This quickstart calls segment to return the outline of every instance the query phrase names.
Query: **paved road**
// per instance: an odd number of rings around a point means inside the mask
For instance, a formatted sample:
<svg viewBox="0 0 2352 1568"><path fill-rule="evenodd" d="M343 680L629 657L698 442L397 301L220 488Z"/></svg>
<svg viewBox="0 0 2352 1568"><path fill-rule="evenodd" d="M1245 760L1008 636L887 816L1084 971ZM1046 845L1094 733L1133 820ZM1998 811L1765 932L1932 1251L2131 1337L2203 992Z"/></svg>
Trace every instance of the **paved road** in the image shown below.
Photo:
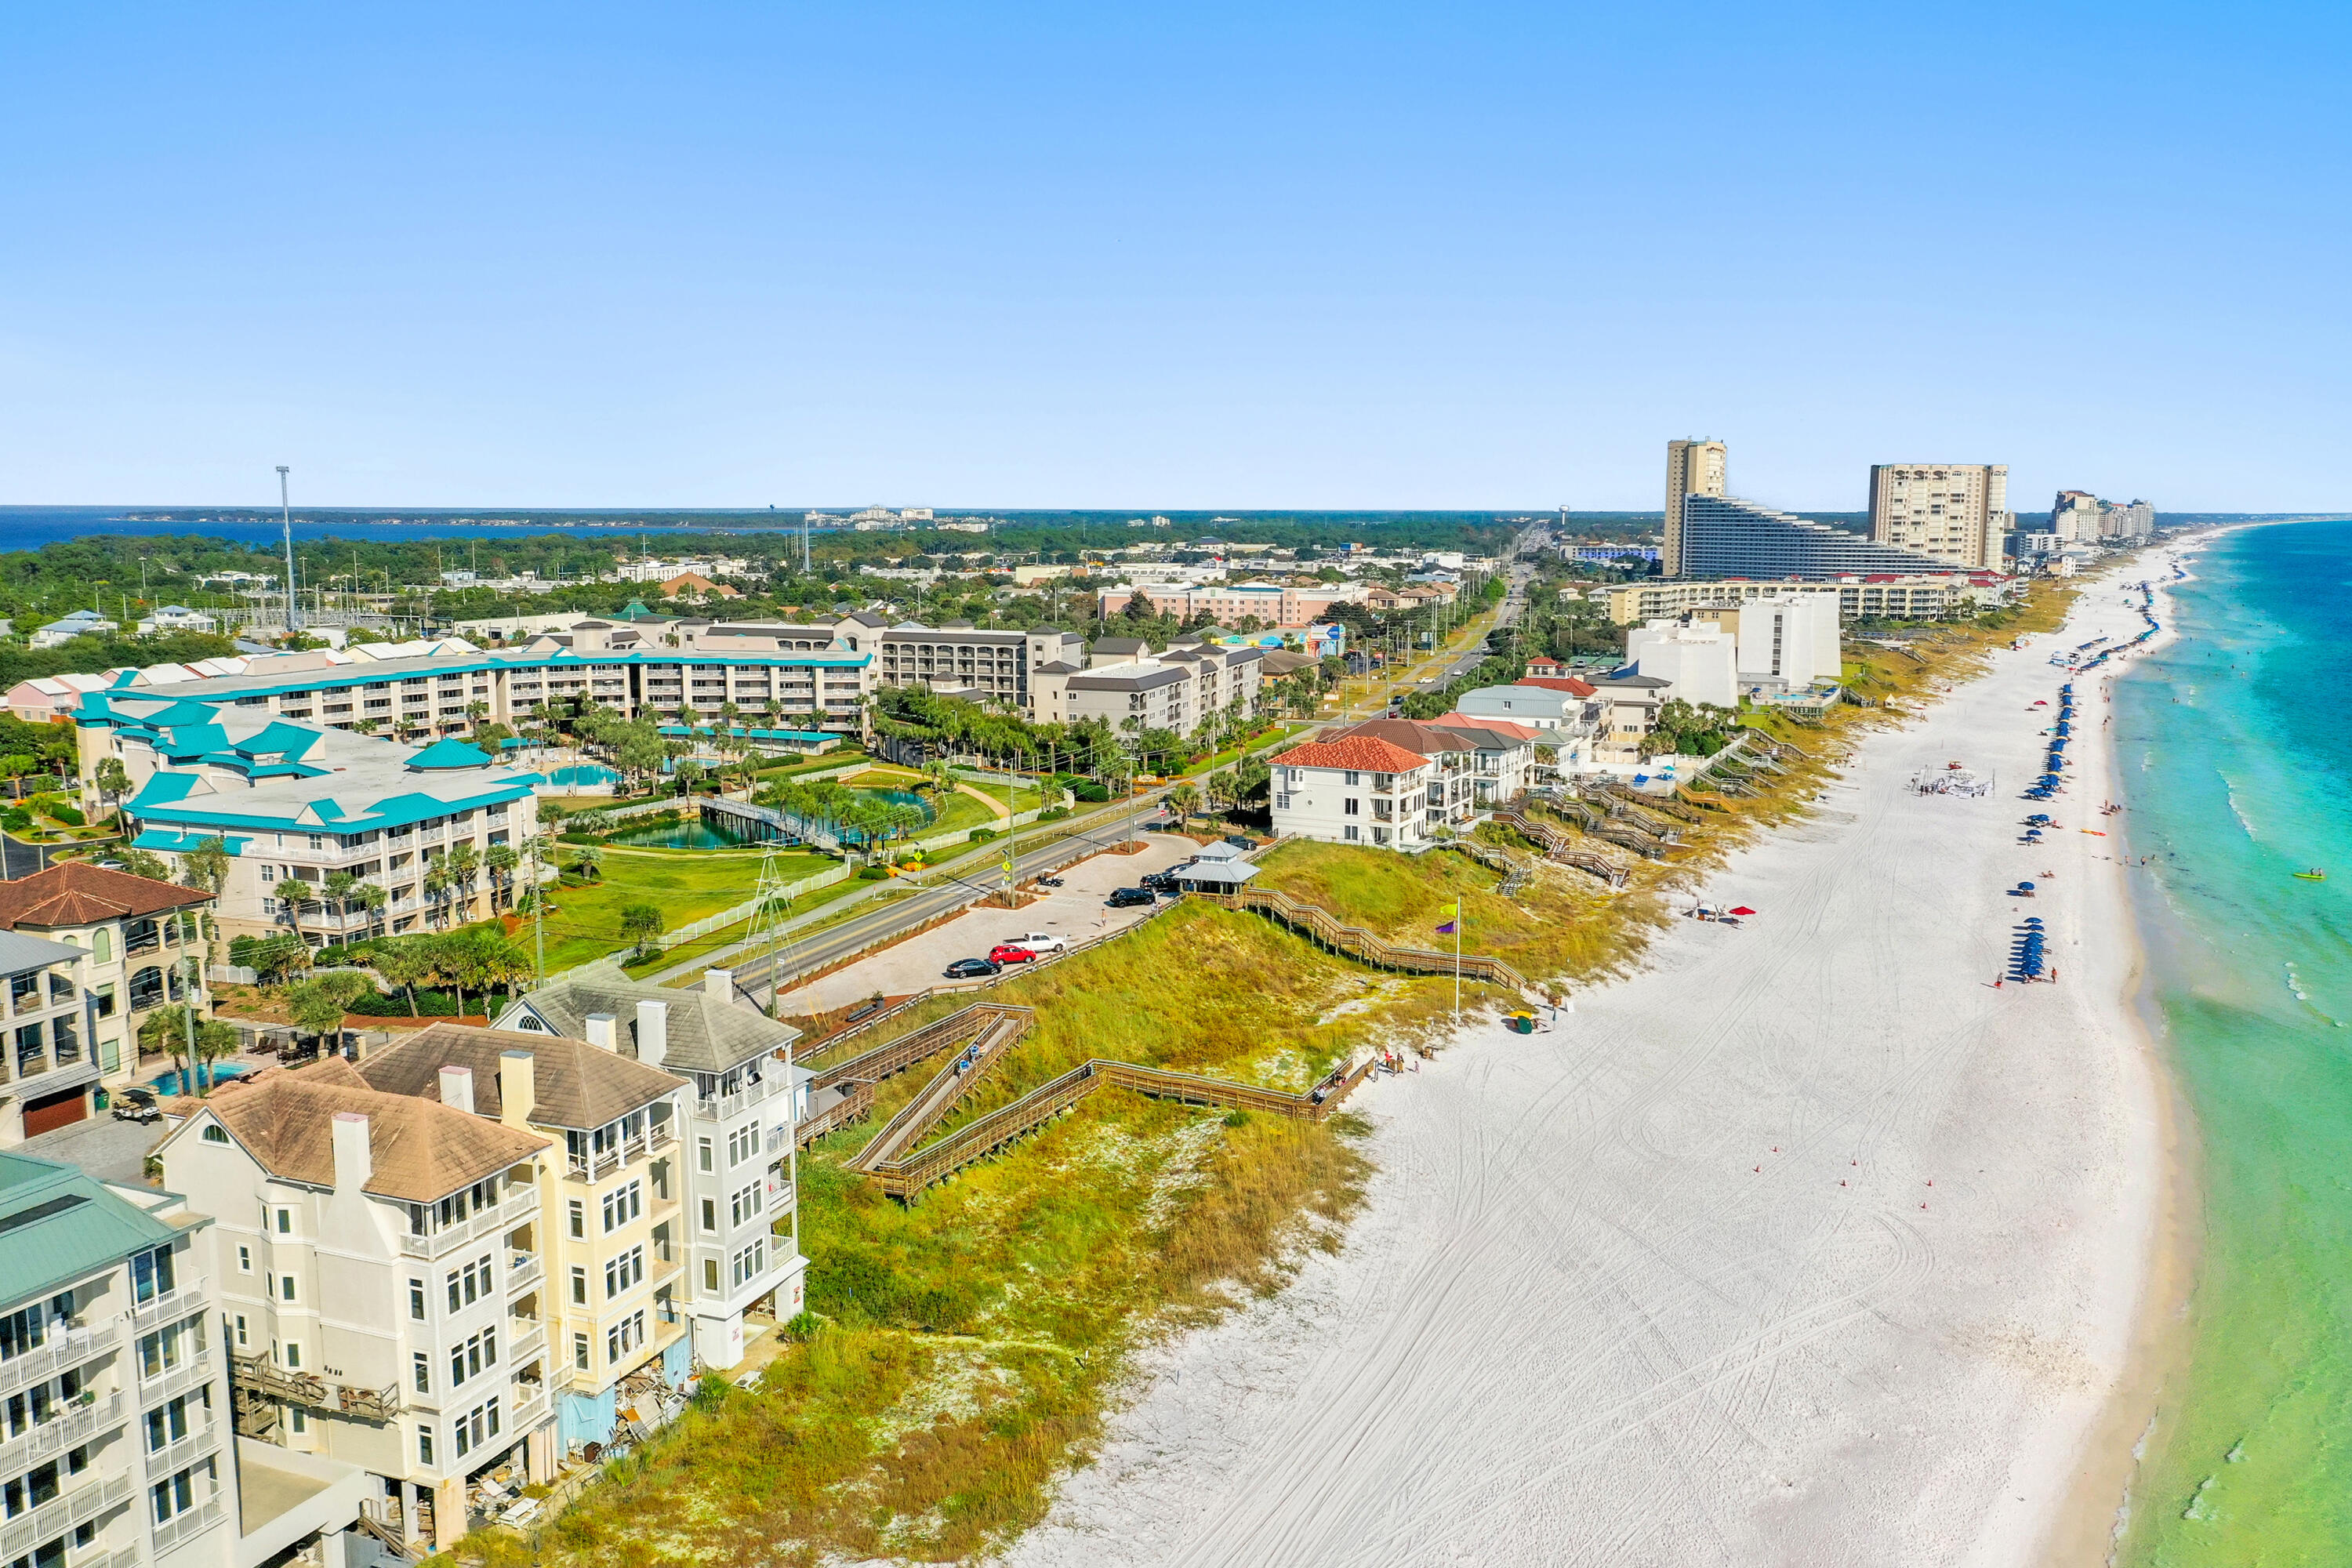
<svg viewBox="0 0 2352 1568"><path fill-rule="evenodd" d="M24 843L0 833L0 879L15 879L33 876L47 867L48 856L46 847Z"/></svg>

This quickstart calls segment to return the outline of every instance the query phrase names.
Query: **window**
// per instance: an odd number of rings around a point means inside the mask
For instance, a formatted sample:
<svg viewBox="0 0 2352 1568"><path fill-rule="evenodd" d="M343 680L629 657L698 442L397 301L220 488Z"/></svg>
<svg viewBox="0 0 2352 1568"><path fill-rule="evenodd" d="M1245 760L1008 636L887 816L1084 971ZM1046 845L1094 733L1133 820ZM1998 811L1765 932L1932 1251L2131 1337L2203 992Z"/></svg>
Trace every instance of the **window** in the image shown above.
<svg viewBox="0 0 2352 1568"><path fill-rule="evenodd" d="M235 1316L233 1326L236 1345L241 1350L249 1347L249 1335L248 1321L246 1316L240 1313Z"/></svg>
<svg viewBox="0 0 2352 1568"><path fill-rule="evenodd" d="M603 1230L608 1234L639 1216L642 1212L642 1181L634 1180L605 1194L602 1201Z"/></svg>
<svg viewBox="0 0 2352 1568"><path fill-rule="evenodd" d="M249 1275L252 1271L252 1262L251 1250L248 1245L239 1244L236 1249L238 1272Z"/></svg>
<svg viewBox="0 0 2352 1568"><path fill-rule="evenodd" d="M411 1278L408 1281L408 1309L410 1320L423 1322L426 1317L426 1300L425 1281L419 1278Z"/></svg>
<svg viewBox="0 0 2352 1568"><path fill-rule="evenodd" d="M278 1276L280 1300L290 1303L297 1300L297 1278L289 1273Z"/></svg>
<svg viewBox="0 0 2352 1568"><path fill-rule="evenodd" d="M573 1267L571 1271L572 1300L574 1304L584 1305L588 1302L587 1270L582 1267Z"/></svg>
<svg viewBox="0 0 2352 1568"><path fill-rule="evenodd" d="M417 1460L422 1465L430 1467L435 1464L433 1429L428 1426L421 1426L416 1429L417 1446Z"/></svg>
<svg viewBox="0 0 2352 1568"><path fill-rule="evenodd" d="M640 1244L606 1260L604 1270L605 1298L610 1300L643 1281L645 1247Z"/></svg>
<svg viewBox="0 0 2352 1568"><path fill-rule="evenodd" d="M307 1412L299 1405L287 1406L289 1433L301 1436L307 1432Z"/></svg>
<svg viewBox="0 0 2352 1568"><path fill-rule="evenodd" d="M453 1446L456 1453L462 1457L496 1437L500 1430L498 1397L493 1397L453 1422Z"/></svg>
<svg viewBox="0 0 2352 1568"><path fill-rule="evenodd" d="M177 1367L186 1359L204 1351L203 1316L199 1314L182 1322L171 1324L142 1337L137 1342L142 1375L151 1378Z"/></svg>
<svg viewBox="0 0 2352 1568"><path fill-rule="evenodd" d="M487 1255L446 1276L445 1282L448 1309L452 1313L490 1295L494 1288L493 1261L491 1255Z"/></svg>
<svg viewBox="0 0 2352 1568"><path fill-rule="evenodd" d="M290 1235L292 1231L292 1211L289 1208L280 1207L275 1211L276 1232L280 1236Z"/></svg>
<svg viewBox="0 0 2352 1568"><path fill-rule="evenodd" d="M704 1197L700 1201L701 1226L704 1232L715 1234L719 1228L716 1218L716 1199L709 1197Z"/></svg>
<svg viewBox="0 0 2352 1568"><path fill-rule="evenodd" d="M706 1137L698 1140L698 1157L699 1170L708 1173L714 1171L714 1148L712 1140Z"/></svg>
<svg viewBox="0 0 2352 1568"><path fill-rule="evenodd" d="M1360 772L1354 770L1345 770L1343 783L1346 787L1358 787L1360 783Z"/></svg>
<svg viewBox="0 0 2352 1568"><path fill-rule="evenodd" d="M728 1141L728 1164L730 1169L757 1155L760 1148L759 1130L756 1124L730 1133Z"/></svg>
<svg viewBox="0 0 2352 1568"><path fill-rule="evenodd" d="M607 1330L607 1363L617 1363L632 1351L645 1342L645 1312L641 1310L619 1321Z"/></svg>
<svg viewBox="0 0 2352 1568"><path fill-rule="evenodd" d="M1360 800L1356 797L1346 797L1343 802L1343 814L1349 816L1356 816L1360 815Z"/></svg>
<svg viewBox="0 0 2352 1568"><path fill-rule="evenodd" d="M703 1260L703 1287L706 1291L715 1294L719 1290L719 1265L717 1258L708 1258Z"/></svg>
<svg viewBox="0 0 2352 1568"><path fill-rule="evenodd" d="M573 1340L573 1363L576 1369L583 1371L590 1370L591 1349L589 1337L584 1333L575 1333Z"/></svg>
<svg viewBox="0 0 2352 1568"><path fill-rule="evenodd" d="M215 1463L209 1459L152 1485L151 1491L153 1522L160 1525L196 1507L198 1500L198 1479L204 1479L203 1493L209 1499Z"/></svg>
<svg viewBox="0 0 2352 1568"><path fill-rule="evenodd" d="M145 1414L145 1423L148 1452L152 1453L187 1436L191 1429L189 1419L189 1396L182 1395Z"/></svg>
<svg viewBox="0 0 2352 1568"><path fill-rule="evenodd" d="M137 1254L132 1259L131 1277L134 1303L142 1305L172 1291L174 1284L173 1255L167 1247Z"/></svg>
<svg viewBox="0 0 2352 1568"><path fill-rule="evenodd" d="M232 1141L226 1129L216 1124L207 1124L203 1131L202 1137L205 1142L220 1144L227 1144Z"/></svg>
<svg viewBox="0 0 2352 1568"><path fill-rule="evenodd" d="M430 1358L425 1352L416 1352L412 1353L412 1373L413 1385L416 1393L426 1394L431 1393L430 1381Z"/></svg>
<svg viewBox="0 0 2352 1568"><path fill-rule="evenodd" d="M450 1380L453 1386L457 1386L497 1365L496 1330L492 1328L479 1331L449 1350Z"/></svg>
<svg viewBox="0 0 2352 1568"><path fill-rule="evenodd" d="M288 1340L283 1346L284 1364L290 1370L299 1370L302 1365L302 1351L299 1342Z"/></svg>
<svg viewBox="0 0 2352 1568"><path fill-rule="evenodd" d="M732 1260L731 1276L733 1288L740 1289L759 1276L764 1266L764 1240L761 1240L736 1253Z"/></svg>
<svg viewBox="0 0 2352 1568"><path fill-rule="evenodd" d="M569 1202L569 1234L572 1239L584 1239L585 1235L584 1212L584 1202L575 1199Z"/></svg>
<svg viewBox="0 0 2352 1568"><path fill-rule="evenodd" d="M734 1193L730 1200L731 1225L740 1226L761 1211L762 1184L756 1182Z"/></svg>
<svg viewBox="0 0 2352 1568"><path fill-rule="evenodd" d="M1345 841L1353 842L1360 839L1360 829L1355 825L1351 824L1344 826L1342 831Z"/></svg>

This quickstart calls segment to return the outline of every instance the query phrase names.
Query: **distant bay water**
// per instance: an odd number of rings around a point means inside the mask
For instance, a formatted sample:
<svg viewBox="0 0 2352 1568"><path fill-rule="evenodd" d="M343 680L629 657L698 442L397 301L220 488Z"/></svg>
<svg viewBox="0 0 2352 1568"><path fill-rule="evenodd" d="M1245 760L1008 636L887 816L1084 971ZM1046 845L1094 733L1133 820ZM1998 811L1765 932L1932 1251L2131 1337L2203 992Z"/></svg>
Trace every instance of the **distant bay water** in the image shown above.
<svg viewBox="0 0 2352 1568"><path fill-rule="evenodd" d="M436 538L512 538L554 532L602 539L645 533L798 531L801 513L761 510L696 512L682 527L670 512L660 524L638 521L637 514L615 511L611 521L583 521L583 512L562 512L560 521L541 521L529 511L471 513L515 521L489 522L460 519L387 524L357 521L350 518L318 520L295 514L292 531L298 541L328 538L380 540L390 542ZM0 506L0 549L37 549L45 544L94 535L144 536L204 536L250 545L269 545L284 537L278 520L208 521L186 514L205 510L181 507L87 507L56 508ZM152 515L164 510L183 515L160 520Z"/></svg>
<svg viewBox="0 0 2352 1568"><path fill-rule="evenodd" d="M2113 710L2130 851L2153 857L2149 873L2134 875L2172 1064L2193 1110L2203 1164L2202 1233L2186 1376L2163 1391L2118 1562L2130 1565L2352 1563L2352 1485L2342 1458L2352 1401L2352 735L2336 675L2352 653L2340 598L2352 572L2352 522L2260 527L2229 535L2196 561L2173 602L2180 637L2119 682Z"/></svg>

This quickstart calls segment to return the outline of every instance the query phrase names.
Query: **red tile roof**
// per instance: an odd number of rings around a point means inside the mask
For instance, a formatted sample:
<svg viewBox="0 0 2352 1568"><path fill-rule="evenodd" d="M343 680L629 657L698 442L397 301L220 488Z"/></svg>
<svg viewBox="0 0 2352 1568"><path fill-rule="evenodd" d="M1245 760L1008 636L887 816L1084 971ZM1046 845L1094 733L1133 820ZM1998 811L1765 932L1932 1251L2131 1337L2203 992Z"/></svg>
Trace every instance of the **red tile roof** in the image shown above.
<svg viewBox="0 0 2352 1568"><path fill-rule="evenodd" d="M210 902L210 893L78 862L62 862L26 878L0 882L0 930L13 930L22 926L45 929L93 924L120 918L154 915Z"/></svg>
<svg viewBox="0 0 2352 1568"><path fill-rule="evenodd" d="M1307 742L1279 753L1272 762L1277 766L1351 770L1391 773L1410 773L1427 765L1425 758L1388 742L1367 736L1350 736L1334 741Z"/></svg>
<svg viewBox="0 0 2352 1568"><path fill-rule="evenodd" d="M1527 676L1513 684L1563 691L1580 698L1596 695L1596 689L1584 681L1571 677L1551 678Z"/></svg>
<svg viewBox="0 0 2352 1568"><path fill-rule="evenodd" d="M1458 712L1450 712L1426 721L1428 724L1486 731L1517 741L1529 741L1541 738L1544 733L1540 729L1510 721L1479 717Z"/></svg>

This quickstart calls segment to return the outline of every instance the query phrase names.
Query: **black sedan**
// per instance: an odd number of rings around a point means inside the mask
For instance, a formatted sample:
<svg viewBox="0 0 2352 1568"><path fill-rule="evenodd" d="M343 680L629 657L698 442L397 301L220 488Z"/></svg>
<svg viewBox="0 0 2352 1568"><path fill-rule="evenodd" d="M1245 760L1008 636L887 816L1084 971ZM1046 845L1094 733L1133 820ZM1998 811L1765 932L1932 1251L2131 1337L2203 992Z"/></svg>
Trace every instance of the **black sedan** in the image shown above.
<svg viewBox="0 0 2352 1568"><path fill-rule="evenodd" d="M967 958L952 962L944 972L944 977L953 979L985 978L1000 973L1001 966L985 959Z"/></svg>
<svg viewBox="0 0 2352 1568"><path fill-rule="evenodd" d="M1114 889L1108 900L1108 907L1114 909L1150 905L1156 901L1155 894L1149 889L1138 887Z"/></svg>

